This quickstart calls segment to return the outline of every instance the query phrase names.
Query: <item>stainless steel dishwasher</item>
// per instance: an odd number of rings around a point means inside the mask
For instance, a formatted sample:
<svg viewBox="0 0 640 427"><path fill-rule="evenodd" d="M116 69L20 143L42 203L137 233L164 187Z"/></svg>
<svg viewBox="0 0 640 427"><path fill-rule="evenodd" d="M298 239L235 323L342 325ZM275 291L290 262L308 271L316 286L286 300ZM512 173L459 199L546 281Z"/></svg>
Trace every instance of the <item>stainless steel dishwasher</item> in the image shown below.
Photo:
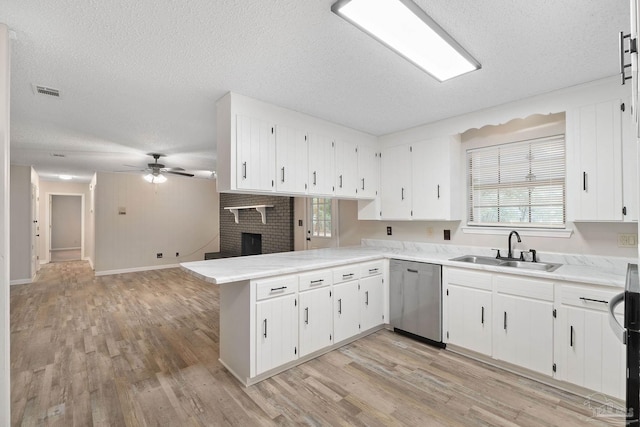
<svg viewBox="0 0 640 427"><path fill-rule="evenodd" d="M442 286L441 265L391 259L390 264L390 323L396 332L402 333L440 347L446 347L442 341Z"/></svg>

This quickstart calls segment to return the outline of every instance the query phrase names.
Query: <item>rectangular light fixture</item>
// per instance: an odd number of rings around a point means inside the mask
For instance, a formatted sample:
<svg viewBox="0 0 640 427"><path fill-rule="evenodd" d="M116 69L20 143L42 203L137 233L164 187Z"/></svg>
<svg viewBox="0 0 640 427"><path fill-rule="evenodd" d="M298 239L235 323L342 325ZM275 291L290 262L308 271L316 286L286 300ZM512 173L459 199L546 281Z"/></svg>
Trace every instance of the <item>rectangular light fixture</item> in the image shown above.
<svg viewBox="0 0 640 427"><path fill-rule="evenodd" d="M340 0L332 5L332 11L373 37L413 63L441 82L452 78L481 68L480 64L418 6L410 0Z"/></svg>

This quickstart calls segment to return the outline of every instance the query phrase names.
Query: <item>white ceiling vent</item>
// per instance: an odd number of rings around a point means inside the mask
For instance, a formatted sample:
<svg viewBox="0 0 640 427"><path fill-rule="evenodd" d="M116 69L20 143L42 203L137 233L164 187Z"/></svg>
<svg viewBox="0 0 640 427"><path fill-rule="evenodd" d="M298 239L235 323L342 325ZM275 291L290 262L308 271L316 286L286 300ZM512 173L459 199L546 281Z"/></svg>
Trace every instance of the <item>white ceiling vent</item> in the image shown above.
<svg viewBox="0 0 640 427"><path fill-rule="evenodd" d="M40 85L32 84L32 87L35 94L40 95L50 96L53 97L60 98L60 91L57 89L52 88Z"/></svg>

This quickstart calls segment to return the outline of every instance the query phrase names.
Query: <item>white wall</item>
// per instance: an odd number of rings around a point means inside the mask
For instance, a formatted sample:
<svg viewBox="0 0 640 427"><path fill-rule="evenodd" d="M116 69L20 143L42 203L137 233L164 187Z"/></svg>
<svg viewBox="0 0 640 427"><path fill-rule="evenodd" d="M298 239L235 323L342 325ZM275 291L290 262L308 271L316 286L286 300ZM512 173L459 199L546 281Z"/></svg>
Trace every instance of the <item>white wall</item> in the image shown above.
<svg viewBox="0 0 640 427"><path fill-rule="evenodd" d="M95 264L96 275L112 272L139 270L188 261L204 259L204 252L219 252L219 196L216 190L216 181L172 176L164 184L148 184L139 174L107 173L98 172L96 185ZM162 260L156 257L157 252L163 254ZM126 215L120 215L119 211L124 209ZM181 255L176 257L176 251Z"/></svg>
<svg viewBox="0 0 640 427"><path fill-rule="evenodd" d="M95 191L97 183L97 175L94 174L89 185L89 198L85 200L85 223L84 246L85 253L84 256L91 264L92 268L94 267L95 253Z"/></svg>
<svg viewBox="0 0 640 427"><path fill-rule="evenodd" d="M20 283L28 282L32 279L31 268L31 232L32 226L31 219L31 167L10 165L10 225L11 229L10 244L10 248L11 260L10 265L11 271L10 278L13 283L17 282Z"/></svg>
<svg viewBox="0 0 640 427"><path fill-rule="evenodd" d="M58 195L52 195L51 220L51 250L70 249L81 248L82 205L82 196Z"/></svg>
<svg viewBox="0 0 640 427"><path fill-rule="evenodd" d="M49 230L50 214L49 197L54 194L71 195L80 195L84 196L84 206L83 210L84 218L84 251L82 255L83 259L88 260L93 267L95 261L91 252L86 250L94 246L93 239L94 234L93 229L94 220L93 219L94 213L91 212L90 205L91 195L90 184L86 183L78 183L62 181L50 181L40 180L39 195L40 193L39 212L40 233L39 244L39 257L42 264L50 261L50 255L49 251L51 235Z"/></svg>
<svg viewBox="0 0 640 427"><path fill-rule="evenodd" d="M0 182L0 317L0 426L9 426L11 418L10 411L10 337L9 294L10 272L10 211L9 156L10 134L9 130L10 118L10 42L7 25L0 23Z"/></svg>

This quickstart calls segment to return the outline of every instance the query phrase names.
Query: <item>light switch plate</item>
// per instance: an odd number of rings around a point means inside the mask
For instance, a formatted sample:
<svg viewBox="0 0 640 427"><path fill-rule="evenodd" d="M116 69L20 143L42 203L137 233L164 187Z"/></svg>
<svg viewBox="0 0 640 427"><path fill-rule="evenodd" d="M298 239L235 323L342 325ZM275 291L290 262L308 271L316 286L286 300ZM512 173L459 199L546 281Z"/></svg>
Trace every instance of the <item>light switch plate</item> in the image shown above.
<svg viewBox="0 0 640 427"><path fill-rule="evenodd" d="M638 234L632 233L619 233L618 236L618 247L625 248L634 248L638 246Z"/></svg>

